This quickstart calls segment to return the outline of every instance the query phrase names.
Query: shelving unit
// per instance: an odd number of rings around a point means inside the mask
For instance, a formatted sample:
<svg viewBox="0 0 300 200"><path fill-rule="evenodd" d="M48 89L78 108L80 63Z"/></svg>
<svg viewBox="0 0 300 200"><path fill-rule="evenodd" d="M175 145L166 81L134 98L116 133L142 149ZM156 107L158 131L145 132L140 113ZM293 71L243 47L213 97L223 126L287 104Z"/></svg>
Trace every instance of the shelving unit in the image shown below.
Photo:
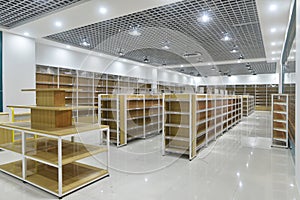
<svg viewBox="0 0 300 200"><path fill-rule="evenodd" d="M208 145L210 141L215 140L221 135L240 121L241 121L242 97L235 95L233 96L223 95L191 94L165 94L163 100L164 109L163 116L163 156L167 153L173 153L187 155L191 161L201 148Z"/></svg>
<svg viewBox="0 0 300 200"><path fill-rule="evenodd" d="M21 138L18 140L12 140L0 144L0 148L14 153L20 156L19 160L0 165L0 171L4 172L21 180L44 190L56 196L61 197L77 190L95 181L108 176L109 153L108 155L109 145L107 142L107 147L103 147L75 142L71 139L83 133L93 131L100 131L99 135L105 130L109 142L109 127L96 124L72 123L72 109L80 109L80 107L65 107L66 93L71 89L51 88L42 88L37 89L28 89L23 91L36 91L36 106L9 106L19 108L26 108L31 110L31 122L20 122L0 123L0 129L9 131L12 135L16 131L21 132ZM81 163L79 160L104 152L107 152L107 168L105 169ZM0 135L4 133L1 130Z"/></svg>
<svg viewBox="0 0 300 200"><path fill-rule="evenodd" d="M252 114L253 113L255 108L254 107L254 96L247 95L243 95L243 116L247 116L246 117Z"/></svg>
<svg viewBox="0 0 300 200"><path fill-rule="evenodd" d="M118 147L125 145L131 140L137 138L145 138L152 134L156 134L160 133L162 126L162 100L161 95L145 95L141 94L137 95L132 95L121 94L117 95L99 95L99 109L98 113L99 123L109 125L111 129L111 141L117 144Z"/></svg>
<svg viewBox="0 0 300 200"><path fill-rule="evenodd" d="M288 103L289 101L289 96L286 94L273 94L272 97L272 146L275 147L279 147L288 148L288 134L289 126L288 122L289 112L288 114L289 107Z"/></svg>

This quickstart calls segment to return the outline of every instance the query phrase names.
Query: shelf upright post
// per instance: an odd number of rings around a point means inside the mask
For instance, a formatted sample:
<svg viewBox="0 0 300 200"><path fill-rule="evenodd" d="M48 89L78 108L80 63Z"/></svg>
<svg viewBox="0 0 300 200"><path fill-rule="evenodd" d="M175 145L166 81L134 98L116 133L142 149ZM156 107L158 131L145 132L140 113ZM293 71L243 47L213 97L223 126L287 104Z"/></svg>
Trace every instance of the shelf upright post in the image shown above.
<svg viewBox="0 0 300 200"><path fill-rule="evenodd" d="M215 142L217 138L217 136L216 127L217 123L216 119L217 115L216 111L217 107L216 103L217 101L217 96L215 93L213 96L214 101L213 99L214 105L214 134L215 132L214 136Z"/></svg>
<svg viewBox="0 0 300 200"><path fill-rule="evenodd" d="M80 71L76 70L76 107L78 107L79 101L79 90L78 92L79 88L79 72ZM77 108L76 113L76 122L78 122L79 118L79 111Z"/></svg>
<svg viewBox="0 0 300 200"><path fill-rule="evenodd" d="M101 117L102 106L101 101L102 103L102 95L99 94L98 97L98 124L101 125L102 123L102 115ZM104 132L100 131L100 144L104 143L103 142L103 133Z"/></svg>
<svg viewBox="0 0 300 200"><path fill-rule="evenodd" d="M274 94L272 94L272 98L271 103L272 103L271 110L271 131L272 145L273 143L273 127L274 129L273 125L274 115L273 117L274 113Z"/></svg>
<svg viewBox="0 0 300 200"><path fill-rule="evenodd" d="M58 69L60 69L58 66L57 71L57 88L60 88L60 70ZM54 76L53 75L53 77L54 77Z"/></svg>
<svg viewBox="0 0 300 200"><path fill-rule="evenodd" d="M26 178L27 165L26 156L26 136L24 131L21 132L22 142L22 174L23 182Z"/></svg>
<svg viewBox="0 0 300 200"><path fill-rule="evenodd" d="M205 143L206 148L208 145L208 94L206 94L206 128Z"/></svg>
<svg viewBox="0 0 300 200"><path fill-rule="evenodd" d="M146 103L145 96L143 93L142 97L143 95L143 125L144 139L146 139L146 122L145 117L146 113L145 108L146 110Z"/></svg>
<svg viewBox="0 0 300 200"><path fill-rule="evenodd" d="M189 160L192 160L193 156L193 143L192 145L193 140L192 125L193 127L192 122L193 118L192 115L192 111L193 113L192 108L192 94L190 94L188 95L189 99Z"/></svg>
<svg viewBox="0 0 300 200"><path fill-rule="evenodd" d="M120 144L120 108L119 110L120 103L119 98L119 94L116 94L116 101L115 99L116 103L116 107L117 111L116 109L117 119L117 146L121 145Z"/></svg>
<svg viewBox="0 0 300 200"><path fill-rule="evenodd" d="M286 146L284 147L288 148L288 138L289 124L288 120L289 118L289 95L286 95L286 103L285 101L286 107L286 121L285 119L286 123L286 132L287 130L286 135Z"/></svg>
<svg viewBox="0 0 300 200"><path fill-rule="evenodd" d="M62 169L62 138L60 137L58 137L58 194L61 198L62 194L62 180L63 182L62 177L63 176L62 172L63 174Z"/></svg>
<svg viewBox="0 0 300 200"><path fill-rule="evenodd" d="M165 153L165 93L163 93L162 106L162 154L164 157Z"/></svg>
<svg viewBox="0 0 300 200"><path fill-rule="evenodd" d="M93 115L93 123L95 123L95 114L96 110L95 105L95 89L94 84L95 86L94 82L95 84L95 75L92 71L92 99L93 109L92 107Z"/></svg>
<svg viewBox="0 0 300 200"><path fill-rule="evenodd" d="M127 99L128 95L126 93L124 96L124 130L125 144L127 144L127 131L128 133L127 129L128 121L127 122L128 118L128 109L127 111L128 107L127 108L128 104L128 97Z"/></svg>
<svg viewBox="0 0 300 200"><path fill-rule="evenodd" d="M110 128L106 129L107 139L106 137L107 143L106 142L107 148L107 170L109 170L110 159L110 155L109 151L110 153L109 147L110 149L110 129L108 129Z"/></svg>

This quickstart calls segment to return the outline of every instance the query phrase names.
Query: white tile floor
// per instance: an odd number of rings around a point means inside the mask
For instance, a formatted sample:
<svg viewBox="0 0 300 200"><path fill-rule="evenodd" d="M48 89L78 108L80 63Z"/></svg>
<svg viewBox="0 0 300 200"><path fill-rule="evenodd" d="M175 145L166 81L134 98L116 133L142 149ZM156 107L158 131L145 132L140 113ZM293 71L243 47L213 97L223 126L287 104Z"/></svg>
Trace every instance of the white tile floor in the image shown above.
<svg viewBox="0 0 300 200"><path fill-rule="evenodd" d="M104 179L65 197L64 199L101 199L110 200L114 199L131 200L159 200L184 200L200 199L219 200L227 200L237 199L246 200L250 199L257 200L287 200L300 199L298 192L295 186L293 162L289 150L270 148L270 117L268 112L257 112L244 119L241 123L200 152L198 156L191 162L187 159L169 155L161 156L161 135L145 140L138 140L118 149L113 145L111 149L111 162L110 177ZM20 200L47 199L57 199L55 197L5 174L0 173L0 199L16 199ZM6 152L0 152L1 160L13 158ZM85 162L92 163L96 160L86 159ZM102 160L101 156L95 158Z"/></svg>

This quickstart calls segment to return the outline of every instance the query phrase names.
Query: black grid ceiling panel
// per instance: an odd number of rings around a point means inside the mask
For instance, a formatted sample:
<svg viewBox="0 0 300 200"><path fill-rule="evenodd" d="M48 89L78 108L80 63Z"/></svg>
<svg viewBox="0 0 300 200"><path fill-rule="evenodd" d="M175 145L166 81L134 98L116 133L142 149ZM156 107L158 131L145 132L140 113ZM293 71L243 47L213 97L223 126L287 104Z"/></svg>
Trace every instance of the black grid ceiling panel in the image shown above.
<svg viewBox="0 0 300 200"><path fill-rule="evenodd" d="M6 28L12 28L23 24L37 18L56 11L63 9L76 3L82 2L87 0L0 0L0 25Z"/></svg>
<svg viewBox="0 0 300 200"><path fill-rule="evenodd" d="M245 63L241 63L239 64L221 65L215 66L192 67L190 67L184 68L186 67L178 68L169 68L172 70L180 72L191 75L195 75L196 76L199 72L201 76L216 76L220 75L219 70L222 71L221 75L228 74L228 73L232 75L251 75L251 71L250 73L247 68ZM258 62L254 63L249 64L253 70L258 74L265 74L276 73L276 63ZM215 68L215 70L211 70L212 68L213 67Z"/></svg>
<svg viewBox="0 0 300 200"><path fill-rule="evenodd" d="M264 47L260 27L255 0L187 0L151 9L109 20L78 28L46 37L56 41L114 55L118 55L119 49L124 49L125 58L142 62L144 60L143 53L145 48L161 49L163 42L169 41L170 49L166 51L182 56L186 52L191 53L205 49L208 53L203 53L204 58L200 58L203 62L212 60L216 61L236 59L239 55L230 53L233 45L238 45L240 52L247 58L261 58L265 57ZM213 20L205 24L198 22L197 18L206 10ZM141 27L142 36L132 36L128 34L130 27L137 25ZM167 53L164 59L155 58L155 63L161 63L174 64L173 57L167 56L171 54ZM223 36L222 32L227 32L234 40L226 42L220 40ZM88 48L80 46L80 42L85 39L91 44ZM175 64L185 64L185 61L181 62ZM149 56L151 62L151 53ZM138 53L139 50L143 52ZM193 60L191 62L197 62Z"/></svg>

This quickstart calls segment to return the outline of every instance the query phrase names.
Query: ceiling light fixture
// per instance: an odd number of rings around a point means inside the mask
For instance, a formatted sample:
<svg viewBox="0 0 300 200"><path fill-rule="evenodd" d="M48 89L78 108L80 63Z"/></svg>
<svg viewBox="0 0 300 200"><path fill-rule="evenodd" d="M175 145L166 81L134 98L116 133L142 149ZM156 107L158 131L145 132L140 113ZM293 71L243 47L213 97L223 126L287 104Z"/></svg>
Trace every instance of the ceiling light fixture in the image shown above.
<svg viewBox="0 0 300 200"><path fill-rule="evenodd" d="M271 33L275 33L277 29L275 28L271 28L270 31Z"/></svg>
<svg viewBox="0 0 300 200"><path fill-rule="evenodd" d="M99 9L99 13L104 14L108 13L107 12L107 8L104 7L100 7Z"/></svg>
<svg viewBox="0 0 300 200"><path fill-rule="evenodd" d="M213 66L211 69L213 71L217 69Z"/></svg>
<svg viewBox="0 0 300 200"><path fill-rule="evenodd" d="M119 48L121 49L117 52L119 56L124 56L125 54L124 53L124 49Z"/></svg>
<svg viewBox="0 0 300 200"><path fill-rule="evenodd" d="M151 61L146 57L148 56L145 56L144 61L145 63L149 63Z"/></svg>
<svg viewBox="0 0 300 200"><path fill-rule="evenodd" d="M203 12L200 17L197 18L198 22L206 23L210 21L211 18L210 17L207 11L205 12Z"/></svg>
<svg viewBox="0 0 300 200"><path fill-rule="evenodd" d="M276 4L272 4L271 6L270 4L269 10L272 11L276 11L277 9L277 5Z"/></svg>
<svg viewBox="0 0 300 200"><path fill-rule="evenodd" d="M240 56L239 55L238 60L243 60L244 58L244 57L241 53Z"/></svg>
<svg viewBox="0 0 300 200"><path fill-rule="evenodd" d="M271 45L274 46L277 44L274 42L272 42Z"/></svg>
<svg viewBox="0 0 300 200"><path fill-rule="evenodd" d="M55 24L56 27L62 27L62 22L58 21L56 21Z"/></svg>
<svg viewBox="0 0 300 200"><path fill-rule="evenodd" d="M201 74L199 73L196 75L199 77L201 77Z"/></svg>
<svg viewBox="0 0 300 200"><path fill-rule="evenodd" d="M69 49L72 47L70 45L66 45L66 48Z"/></svg>
<svg viewBox="0 0 300 200"><path fill-rule="evenodd" d="M228 33L223 33L223 38L222 36L221 40L226 42L227 41L231 41L232 39Z"/></svg>
<svg viewBox="0 0 300 200"><path fill-rule="evenodd" d="M232 51L231 49L230 52L232 53L238 53L238 46L237 45L233 45Z"/></svg>
<svg viewBox="0 0 300 200"><path fill-rule="evenodd" d="M180 72L184 72L184 69L180 69Z"/></svg>
<svg viewBox="0 0 300 200"><path fill-rule="evenodd" d="M140 36L141 34L139 26L132 26L130 30L129 29L129 34L133 36Z"/></svg>
<svg viewBox="0 0 300 200"><path fill-rule="evenodd" d="M28 36L31 35L27 32L24 32L23 34L24 36Z"/></svg>
<svg viewBox="0 0 300 200"><path fill-rule="evenodd" d="M89 44L91 43L87 42L88 41L84 38L80 44L82 46L87 47L91 45Z"/></svg>
<svg viewBox="0 0 300 200"><path fill-rule="evenodd" d="M167 50L171 49L170 48L169 41L165 41L163 44L162 49Z"/></svg>
<svg viewBox="0 0 300 200"><path fill-rule="evenodd" d="M246 69L247 67L248 69L252 67L251 66L250 63L247 63L246 65Z"/></svg>

